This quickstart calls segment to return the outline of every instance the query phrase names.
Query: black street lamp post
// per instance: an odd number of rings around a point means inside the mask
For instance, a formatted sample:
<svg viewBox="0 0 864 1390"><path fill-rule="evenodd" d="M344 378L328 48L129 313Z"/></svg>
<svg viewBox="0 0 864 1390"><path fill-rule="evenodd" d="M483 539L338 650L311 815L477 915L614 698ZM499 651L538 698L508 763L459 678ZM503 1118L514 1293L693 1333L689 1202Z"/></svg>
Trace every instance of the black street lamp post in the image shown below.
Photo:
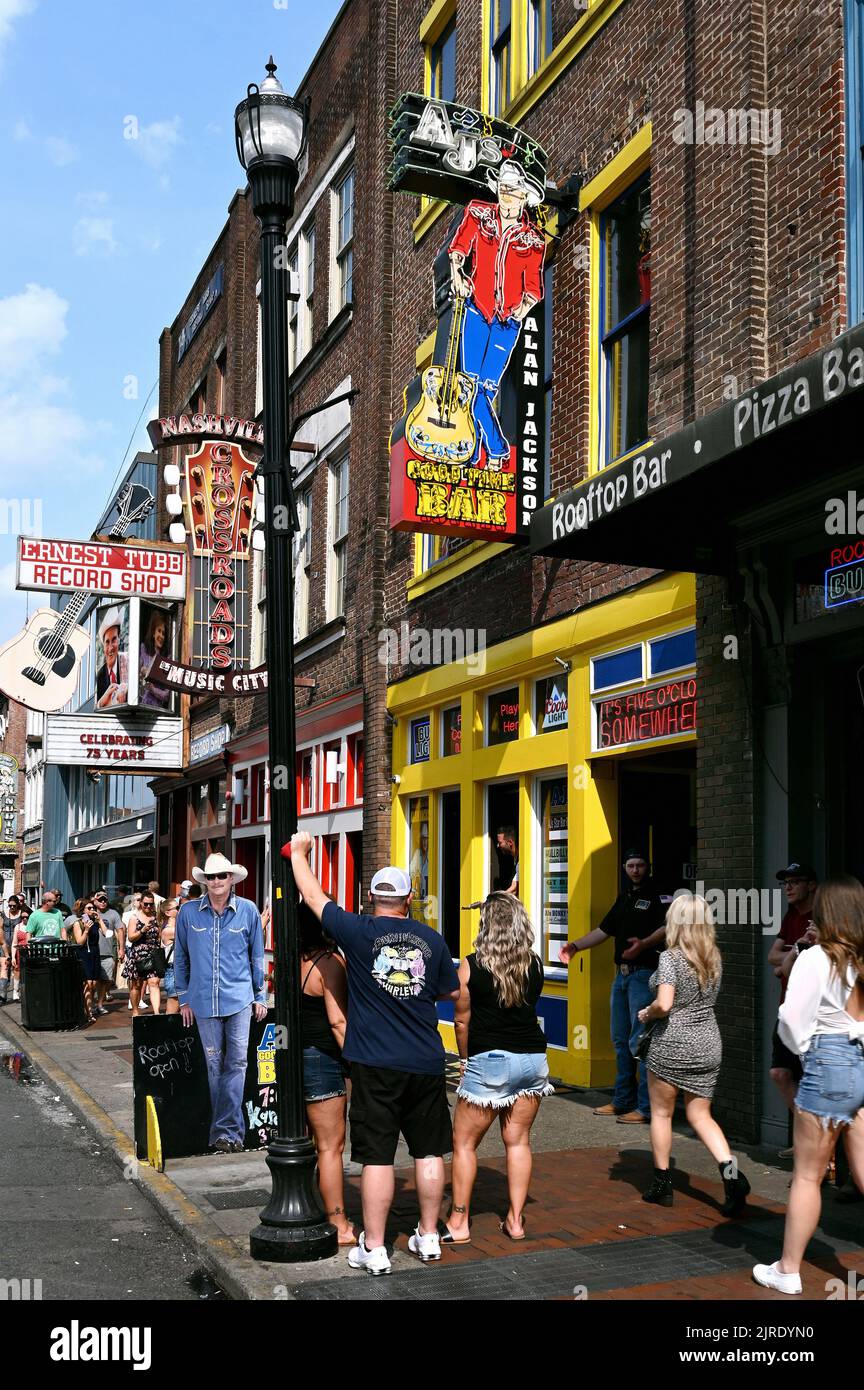
<svg viewBox="0 0 864 1390"><path fill-rule="evenodd" d="M267 1162L274 1182L271 1197L249 1239L252 1257L277 1262L302 1262L325 1258L337 1252L337 1229L326 1220L317 1186L315 1148L305 1133L305 1106L303 1098L297 896L290 862L278 852L296 829L293 578L292 551L296 514L289 469L290 409L288 388L287 305L289 290L285 225L293 210L299 158L305 142L305 108L283 91L271 56L261 88L251 83L234 116L239 159L248 175L254 212L261 225L261 301L264 453L260 469L264 479L267 616L266 643L269 730L272 909L276 963L275 1008L277 1029L276 1070L278 1134L269 1146Z"/></svg>

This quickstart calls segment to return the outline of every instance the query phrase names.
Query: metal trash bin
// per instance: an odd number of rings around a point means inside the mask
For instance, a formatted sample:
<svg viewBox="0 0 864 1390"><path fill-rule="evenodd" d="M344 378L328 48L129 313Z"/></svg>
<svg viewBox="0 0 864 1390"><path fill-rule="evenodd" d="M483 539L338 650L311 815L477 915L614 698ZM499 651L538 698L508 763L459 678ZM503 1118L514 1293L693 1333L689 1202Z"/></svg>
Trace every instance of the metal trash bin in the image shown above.
<svg viewBox="0 0 864 1390"><path fill-rule="evenodd" d="M79 1027L87 1023L83 995L83 980L79 959L74 947L65 942L50 940L31 942L20 950L22 991L22 1025L29 1031L50 1030L54 1031Z"/></svg>

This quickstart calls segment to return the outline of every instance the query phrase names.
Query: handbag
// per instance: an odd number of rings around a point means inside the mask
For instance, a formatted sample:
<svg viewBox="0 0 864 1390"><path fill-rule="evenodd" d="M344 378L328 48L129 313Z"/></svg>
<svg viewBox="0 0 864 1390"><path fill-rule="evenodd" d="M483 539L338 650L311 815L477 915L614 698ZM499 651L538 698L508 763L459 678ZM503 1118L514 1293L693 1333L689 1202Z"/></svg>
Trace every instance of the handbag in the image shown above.
<svg viewBox="0 0 864 1390"><path fill-rule="evenodd" d="M164 948L158 946L135 961L136 970L145 978L151 976L164 977L167 969L167 960Z"/></svg>
<svg viewBox="0 0 864 1390"><path fill-rule="evenodd" d="M630 1047L631 1053L634 1058L639 1061L645 1061L647 1057L655 1025L658 1020L653 1020L648 1023L642 1025L642 1031L634 1042L631 1039Z"/></svg>

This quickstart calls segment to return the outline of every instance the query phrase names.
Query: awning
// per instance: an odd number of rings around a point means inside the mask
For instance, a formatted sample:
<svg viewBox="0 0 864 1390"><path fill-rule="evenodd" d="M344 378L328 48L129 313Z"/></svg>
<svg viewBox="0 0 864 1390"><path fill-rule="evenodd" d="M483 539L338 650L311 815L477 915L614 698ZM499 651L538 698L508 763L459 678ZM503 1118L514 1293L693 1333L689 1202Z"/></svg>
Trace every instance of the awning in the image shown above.
<svg viewBox="0 0 864 1390"><path fill-rule="evenodd" d="M110 854L117 850L124 849L129 849L152 841L153 835L151 830L134 835L102 842L100 849L105 854Z"/></svg>
<svg viewBox="0 0 864 1390"><path fill-rule="evenodd" d="M674 434L587 479L538 511L531 525L531 549L546 556L611 562L650 568L723 574L733 568L735 520L831 473L844 471L861 452L861 416L864 388L864 327L861 323L826 348Z"/></svg>
<svg viewBox="0 0 864 1390"><path fill-rule="evenodd" d="M91 844L86 846L68 848L64 855L64 858L75 857L93 857L97 856L101 848L100 844Z"/></svg>

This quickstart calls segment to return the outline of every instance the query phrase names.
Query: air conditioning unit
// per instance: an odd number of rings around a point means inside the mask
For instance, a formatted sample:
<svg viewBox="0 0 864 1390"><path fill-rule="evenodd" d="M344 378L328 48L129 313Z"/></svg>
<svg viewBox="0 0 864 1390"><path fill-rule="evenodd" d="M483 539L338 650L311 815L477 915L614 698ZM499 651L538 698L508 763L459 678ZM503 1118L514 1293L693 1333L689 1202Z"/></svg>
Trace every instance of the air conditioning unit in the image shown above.
<svg viewBox="0 0 864 1390"><path fill-rule="evenodd" d="M346 764L338 762L338 753L334 750L328 750L326 753L325 770L325 782L329 784L334 784L338 783L339 777L345 773L346 769Z"/></svg>

